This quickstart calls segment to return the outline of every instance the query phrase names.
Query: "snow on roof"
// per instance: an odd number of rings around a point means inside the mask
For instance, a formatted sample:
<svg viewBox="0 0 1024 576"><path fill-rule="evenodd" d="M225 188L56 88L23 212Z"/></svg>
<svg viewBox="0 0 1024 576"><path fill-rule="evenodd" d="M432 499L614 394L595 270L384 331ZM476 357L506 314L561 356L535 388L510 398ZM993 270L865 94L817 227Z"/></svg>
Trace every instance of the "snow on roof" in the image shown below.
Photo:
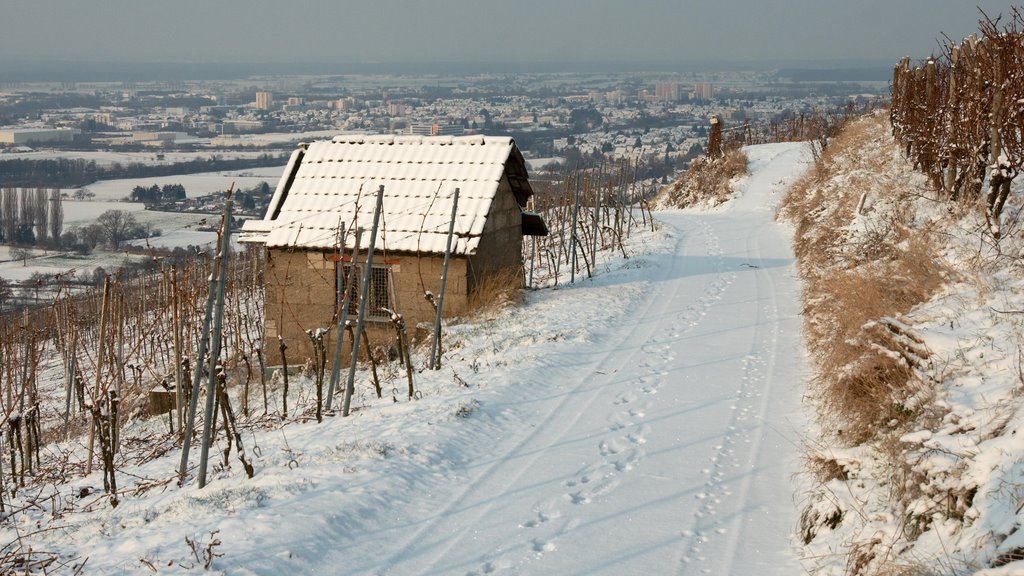
<svg viewBox="0 0 1024 576"><path fill-rule="evenodd" d="M242 241L265 243L267 247L336 248L340 223L348 230L346 246L353 245L352 230L358 226L365 229L360 245L368 245L378 187L384 186L383 210L377 245L391 251L437 253L444 252L455 189L460 189L452 253L469 255L475 252L489 211L503 176L510 170L510 180L521 206L532 192L526 182L525 164L512 138L479 136L453 137L345 135L301 146L293 154L278 185L265 218L244 224Z"/></svg>

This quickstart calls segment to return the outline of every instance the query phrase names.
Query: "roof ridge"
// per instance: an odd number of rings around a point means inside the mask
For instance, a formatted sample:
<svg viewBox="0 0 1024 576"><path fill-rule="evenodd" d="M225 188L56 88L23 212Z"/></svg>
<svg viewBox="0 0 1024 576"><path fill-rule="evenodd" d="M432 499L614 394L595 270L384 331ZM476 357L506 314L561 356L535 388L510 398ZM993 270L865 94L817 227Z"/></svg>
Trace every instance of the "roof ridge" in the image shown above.
<svg viewBox="0 0 1024 576"><path fill-rule="evenodd" d="M404 145L409 144L432 145L492 145L511 146L514 142L513 138L509 136L468 135L458 136L443 135L435 136L430 136L399 134L342 134L334 136L330 141L323 140L318 142L328 142L336 144L363 144L392 145L397 144Z"/></svg>

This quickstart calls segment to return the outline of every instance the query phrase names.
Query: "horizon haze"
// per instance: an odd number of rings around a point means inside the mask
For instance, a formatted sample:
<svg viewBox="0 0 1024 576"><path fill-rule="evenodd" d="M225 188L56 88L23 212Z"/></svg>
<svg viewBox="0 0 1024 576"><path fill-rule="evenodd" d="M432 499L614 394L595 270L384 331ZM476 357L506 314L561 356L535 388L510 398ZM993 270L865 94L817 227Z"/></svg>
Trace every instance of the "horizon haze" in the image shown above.
<svg viewBox="0 0 1024 576"><path fill-rule="evenodd" d="M332 64L459 63L718 62L897 60L904 55L923 57L939 50L943 35L957 40L976 31L983 11L993 18L1011 15L1010 4L992 1L922 0L842 2L835 0L777 0L771 3L736 0L702 3L685 0L640 0L628 3L611 0L523 0L512 11L507 3L460 0L366 2L311 0L284 3L262 0L206 2L195 0L161 3L109 0L101 5L41 0L32 3L6 1L0 31L0 62L168 63L199 64L316 62Z"/></svg>

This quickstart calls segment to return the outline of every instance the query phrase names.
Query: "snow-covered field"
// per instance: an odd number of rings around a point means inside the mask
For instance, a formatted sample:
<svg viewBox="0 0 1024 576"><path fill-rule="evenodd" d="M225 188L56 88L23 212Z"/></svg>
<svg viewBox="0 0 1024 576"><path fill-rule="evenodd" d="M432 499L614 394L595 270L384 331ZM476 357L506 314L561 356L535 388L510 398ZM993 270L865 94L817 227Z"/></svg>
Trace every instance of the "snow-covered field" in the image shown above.
<svg viewBox="0 0 1024 576"><path fill-rule="evenodd" d="M64 212L64 228L80 227L93 224L100 215L110 210L119 210L131 213L134 218L141 224L150 224L155 228L162 230L166 234L171 234L180 230L189 230L199 226L212 225L219 221L219 217L215 215L178 212L147 211L142 203L110 201L91 201L63 200L62 205Z"/></svg>
<svg viewBox="0 0 1024 576"><path fill-rule="evenodd" d="M393 366L385 370L385 397L378 401L360 373L352 417L329 417L322 424L294 415L284 427L270 416L242 436L257 473L248 480L232 455L230 466L216 464L209 485L200 490L192 478L181 489L174 484L178 450L139 465L133 457L119 463L120 505L112 510L100 494L100 474L74 478L41 506L20 508L0 530L0 539L31 538L35 550L52 552L94 574L202 571L208 545L214 540L212 569L229 574L746 574L791 575L803 572L793 537L796 518L791 477L797 469L804 418L801 412L804 356L801 338L799 293L788 229L772 219L786 184L804 169L807 149L800 145L769 145L749 150L753 174L740 185L739 199L713 212L662 212L660 231L632 236L625 259L609 254L593 280L527 293L525 305L449 328L442 370L417 372L418 401L404 399L405 376ZM152 437L166 426L155 419L126 429L124 445L147 436L145 453L165 442ZM291 407L310 404L309 380L292 385ZM83 446L73 441L48 450L71 450L81 459Z"/></svg>
<svg viewBox="0 0 1024 576"><path fill-rule="evenodd" d="M243 170L179 175L147 178L106 180L96 182L85 187L88 191L93 193L95 201L117 201L128 197L135 186L150 187L155 184L161 186L172 184L180 184L185 187L187 196L191 198L208 195L212 193L226 191L234 182L235 190L252 188L265 180L273 188L281 176L285 166L274 167L252 168ZM67 191L73 196L76 189Z"/></svg>
<svg viewBox="0 0 1024 576"><path fill-rule="evenodd" d="M197 228L217 225L220 217L201 214L149 211L140 203L108 201L86 201L64 200L62 204L64 212L64 230L94 224L98 216L109 210L122 210L131 213L140 224L149 225L161 231L161 235L149 239L149 245L155 248L196 246L205 247L215 243L216 232L196 230ZM111 252L98 249L88 255L81 255L37 249L29 249L31 256L27 261L13 261L9 246L0 246L0 277L7 281L20 282L29 279L34 273L47 275L88 272L100 267L110 270L120 267L127 257L123 252ZM146 240L136 240L129 243L145 247Z"/></svg>
<svg viewBox="0 0 1024 576"><path fill-rule="evenodd" d="M197 229L218 225L219 217L204 214L150 211L142 204L122 201L135 186L182 184L191 198L225 190L234 183L236 190L252 187L264 181L275 187L284 167L271 167L237 171L194 174L152 178L101 181L87 187L96 196L90 200L62 200L64 230L94 224L98 216L109 210L129 211L139 223L161 231L161 235L150 239L148 244L156 248L186 246L209 246L215 242L216 233ZM38 273L50 275L69 272L90 271L98 267L109 269L117 268L125 259L124 254L100 251L84 256L64 254L37 249L29 250L34 256L25 263L11 261L8 247L0 245L0 277L8 281L23 281ZM144 240L130 242L136 245L146 245Z"/></svg>
<svg viewBox="0 0 1024 576"><path fill-rule="evenodd" d="M124 165L138 163L149 165L168 165L176 163L207 159L214 154L225 160L247 158L255 158L267 152L263 151L222 151L218 150L197 152L153 151L142 152L96 151L37 150L36 151L5 154L0 155L0 161L17 159L23 160L76 159L92 161L101 166L107 166L117 163Z"/></svg>
<svg viewBox="0 0 1024 576"><path fill-rule="evenodd" d="M243 134L236 137L227 138L219 141L232 146L264 146L303 142L303 141L310 142L316 140L328 140L343 132L342 130L334 129L328 130L317 130L298 133L273 133L251 134Z"/></svg>
<svg viewBox="0 0 1024 576"><path fill-rule="evenodd" d="M162 234L147 241L152 248L169 248L195 246L211 248L216 240L216 232L195 230L198 227L217 222L218 218L213 216L179 213L166 213L141 210L141 204L109 202L84 202L64 201L65 210L77 208L73 204L83 204L80 212L68 211L65 227L95 223L95 216L109 209L130 210L140 223L149 223L162 230ZM34 248L28 250L30 257L25 261L13 259L10 246L0 246L0 278L8 282L23 282L38 274L49 276L60 274L91 274L98 266L110 271L118 269L128 260L137 260L147 257L99 249L85 255ZM147 240L132 240L129 244L145 246ZM234 244L236 250L240 247Z"/></svg>
<svg viewBox="0 0 1024 576"><path fill-rule="evenodd" d="M119 252L96 251L88 255L78 255L69 253L49 251L41 249L29 249L30 257L26 260L13 260L8 247L0 247L0 278L9 282L22 282L29 279L36 274L46 275L90 273L99 266L109 271L115 270L122 266L128 256Z"/></svg>

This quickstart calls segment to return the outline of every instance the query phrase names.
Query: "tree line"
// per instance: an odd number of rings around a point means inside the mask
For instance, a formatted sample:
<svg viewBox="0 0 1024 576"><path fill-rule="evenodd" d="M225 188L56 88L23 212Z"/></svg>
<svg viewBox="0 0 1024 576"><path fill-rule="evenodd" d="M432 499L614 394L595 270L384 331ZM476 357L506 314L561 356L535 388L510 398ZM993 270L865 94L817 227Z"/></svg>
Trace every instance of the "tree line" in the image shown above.
<svg viewBox="0 0 1024 576"><path fill-rule="evenodd" d="M162 187L154 183L151 187L137 186L133 188L129 196L129 200L133 202L142 202L146 204L156 204L162 202L171 202L181 200L185 200L187 196L184 186L180 184L167 184Z"/></svg>
<svg viewBox="0 0 1024 576"><path fill-rule="evenodd" d="M158 236L160 231L139 223L132 213L122 210L109 210L99 215L93 224L64 230L63 194L59 188L21 188L7 187L0 190L0 242L22 248L35 246L49 248L62 248L87 253L99 245L104 245L112 249L118 249L126 240ZM16 259L26 259L31 253L24 250L11 251Z"/></svg>
<svg viewBox="0 0 1024 576"><path fill-rule="evenodd" d="M59 188L50 189L39 187L35 189L7 187L0 194L0 243L24 245L59 246L63 228L63 218L62 195Z"/></svg>
<svg viewBox="0 0 1024 576"><path fill-rule="evenodd" d="M0 161L0 186L31 187L80 187L102 180L157 177L225 170L237 170L281 165L287 161L286 156L263 154L255 158L222 159L216 154L208 158L163 165L138 163L99 165L96 161L77 158L31 159L22 158Z"/></svg>
<svg viewBox="0 0 1024 576"><path fill-rule="evenodd" d="M126 200L132 202L142 202L149 208L158 207L162 204L174 203L187 199L187 191L181 183L163 185L153 184L148 187L140 185L133 188ZM234 196L239 207L243 211L256 209L257 205L269 203L273 191L265 180L252 187L234 192ZM222 198L226 195L226 191L220 191L211 194L204 198Z"/></svg>

